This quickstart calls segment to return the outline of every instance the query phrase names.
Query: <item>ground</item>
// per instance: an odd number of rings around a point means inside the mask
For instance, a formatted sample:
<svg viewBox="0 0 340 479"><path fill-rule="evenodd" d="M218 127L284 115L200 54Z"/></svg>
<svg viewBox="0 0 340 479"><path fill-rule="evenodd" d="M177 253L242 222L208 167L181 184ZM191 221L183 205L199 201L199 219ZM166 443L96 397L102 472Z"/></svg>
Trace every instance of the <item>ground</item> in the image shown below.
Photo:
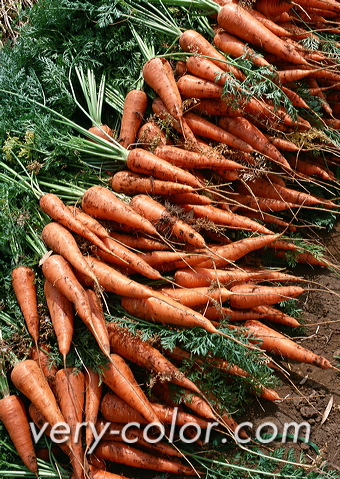
<svg viewBox="0 0 340 479"><path fill-rule="evenodd" d="M283 431L284 424L294 421L299 424L305 421L309 423L311 432L310 440L318 446L322 454L316 459L320 462L327 460L328 465L331 469L340 470L340 432L339 428L340 406L340 372L335 370L322 370L310 365L291 363L288 369L290 373L290 381L281 376L282 384L278 389L280 396L285 398L281 403L273 404L263 400L254 403L244 420L254 422L253 431L266 421L270 421L277 425L279 433ZM319 283L320 291L312 291L305 294L301 306L304 310L303 317L309 326L309 333L307 337L297 341L303 346L325 357L334 365L340 365L340 274L307 267L298 269L303 276L311 281ZM340 223L338 223L331 234L326 236L324 241L335 259L340 260ZM306 453L315 459L316 455L313 449L306 444L300 442L298 447L304 449ZM327 406L333 398L333 404L326 420L322 422ZM333 295L324 291L331 288ZM301 428L302 437L306 430ZM287 363L280 363L287 367ZM316 287L310 284L311 289Z"/></svg>

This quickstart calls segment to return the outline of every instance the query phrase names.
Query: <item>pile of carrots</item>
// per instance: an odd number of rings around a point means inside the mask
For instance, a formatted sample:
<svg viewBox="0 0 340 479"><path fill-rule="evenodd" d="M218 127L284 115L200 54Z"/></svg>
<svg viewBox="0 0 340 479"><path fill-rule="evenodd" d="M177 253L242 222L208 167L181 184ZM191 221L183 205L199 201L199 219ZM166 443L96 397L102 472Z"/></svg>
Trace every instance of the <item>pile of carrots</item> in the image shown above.
<svg viewBox="0 0 340 479"><path fill-rule="evenodd" d="M63 364L60 369L49 367L48 350L39 340L39 319L34 271L28 267L15 268L12 275L14 291L34 344L31 358L17 362L11 373L11 382L26 399L7 394L0 402L0 416L22 460L31 472L38 475L36 454L28 422L32 421L49 436L58 423L68 424L70 434L60 446L69 458L74 478L123 478L111 472L111 463L185 475L199 474L173 443L165 441L149 444L143 438L142 429L128 429L133 446L125 444L120 434L113 437L104 425L108 420L116 431L132 421L166 431L174 415L174 406L168 393L168 383L174 383L183 390L183 403L176 417L176 426L194 423L203 429L214 427L232 437L238 425L218 401L185 376L178 367L192 356L180 347L165 352L134 335L122 323L106 320L106 298L112 294L129 317L164 324L171 328L199 328L235 342L246 351L258 351L260 359L275 369L279 358L307 363L325 369L335 368L327 359L299 345L275 329L275 324L295 328L301 323L275 307L280 302L298 297L307 290L299 285L304 279L278 269L249 266L248 259L269 249L280 258L288 251L295 253L297 261L325 267L333 265L329 260L318 258L285 238L284 233L301 229L300 211L315 208L336 212L336 202L309 193L307 184L337 185L331 168L339 159L338 147L323 136L323 162L293 142L294 138L303 138L313 126L301 116L294 118L267 100L247 95L246 87L238 89L239 98L224 97L224 85L236 79L245 83L246 74L226 60L224 53L235 58L244 55L257 66L276 68L275 82L295 106L308 112L309 107L295 91L301 78L306 78L313 95L320 95L324 111L323 124L335 129L339 128L339 110L331 103L337 94L340 76L334 61L325 54L306 50L296 41L310 34L298 22L312 22L318 28L325 17L330 25L338 18L340 7L336 1L297 2L304 10L297 15L289 2L271 2L256 0L253 9L246 9L232 1L216 4L217 22L213 44L193 29L182 33L179 42L181 49L191 55L172 66L166 58L153 57L143 67L143 80L155 93L152 101L144 90L132 90L126 95L120 131L116 139L110 128L100 124L90 130L90 139L113 148L127 166L110 177L109 187L94 185L85 192L80 205L67 205L54 193L46 193L40 198L39 207L53 220L42 229L42 238L50 253L41 260L45 298ZM107 361L107 367L97 373L84 366L83 371L67 366L67 358L73 343L75 312L89 330ZM157 384L158 402L151 400L134 375L134 364L160 378ZM212 352L208 358L196 357L195 367L207 361L215 368L232 375L249 378L249 373L217 356ZM255 393L268 400L280 400L277 392L258 383L254 377ZM90 423L104 436L93 451L94 432ZM83 422L87 424L82 438L77 425ZM253 49L262 48L263 55L257 55ZM188 427L186 431L189 438L194 432ZM283 212L291 218L276 215ZM152 115L146 118L151 105Z"/></svg>

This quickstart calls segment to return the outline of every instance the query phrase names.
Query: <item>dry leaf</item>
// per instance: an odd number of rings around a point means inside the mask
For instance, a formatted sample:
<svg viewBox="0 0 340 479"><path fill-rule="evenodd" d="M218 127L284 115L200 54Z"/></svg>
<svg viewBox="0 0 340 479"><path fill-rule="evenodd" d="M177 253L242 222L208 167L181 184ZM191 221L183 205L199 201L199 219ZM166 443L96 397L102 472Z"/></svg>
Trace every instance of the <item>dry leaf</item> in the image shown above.
<svg viewBox="0 0 340 479"><path fill-rule="evenodd" d="M326 421L329 415L332 408L334 399L332 395L325 410L322 418L321 425Z"/></svg>

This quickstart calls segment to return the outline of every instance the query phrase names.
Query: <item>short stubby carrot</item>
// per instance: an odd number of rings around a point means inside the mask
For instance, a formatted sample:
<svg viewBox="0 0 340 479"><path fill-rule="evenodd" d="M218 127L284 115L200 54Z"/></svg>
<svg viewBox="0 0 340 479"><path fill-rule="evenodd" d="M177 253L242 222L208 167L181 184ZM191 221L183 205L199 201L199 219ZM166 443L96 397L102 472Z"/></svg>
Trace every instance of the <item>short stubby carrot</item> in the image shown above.
<svg viewBox="0 0 340 479"><path fill-rule="evenodd" d="M125 149L131 149L136 141L138 131L141 125L146 111L148 98L145 92L139 89L134 89L129 91L125 97L123 111L121 121L119 136L119 142Z"/></svg>
<svg viewBox="0 0 340 479"><path fill-rule="evenodd" d="M39 318L37 300L37 295L35 283L35 276L34 272L30 267L20 266L12 270L12 286L29 332L36 344L38 343L39 335Z"/></svg>
<svg viewBox="0 0 340 479"><path fill-rule="evenodd" d="M278 332L256 320L251 320L244 323L244 326L249 329L249 333L252 335L250 340L253 341L255 335L261 344L261 348L271 353L299 362L311 364L322 369L328 369L332 367L329 361L325 358L305 348Z"/></svg>
<svg viewBox="0 0 340 479"><path fill-rule="evenodd" d="M18 454L23 462L30 471L38 477L38 467L36 454L35 452L27 414L23 401L16 394L3 397L0 401L0 419L5 427L15 447Z"/></svg>

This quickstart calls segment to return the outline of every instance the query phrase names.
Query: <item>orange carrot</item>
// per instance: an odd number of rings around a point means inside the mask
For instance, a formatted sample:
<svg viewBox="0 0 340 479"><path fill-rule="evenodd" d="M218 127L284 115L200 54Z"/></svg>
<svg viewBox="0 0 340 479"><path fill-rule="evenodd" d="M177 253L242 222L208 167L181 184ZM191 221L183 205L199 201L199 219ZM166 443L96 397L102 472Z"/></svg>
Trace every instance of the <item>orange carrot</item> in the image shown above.
<svg viewBox="0 0 340 479"><path fill-rule="evenodd" d="M175 300L180 302L183 305L187 306L191 308L195 308L217 302L222 303L229 299L232 294L228 289L220 287L212 290L211 286L210 287L184 288L162 288L161 291L163 294L168 295Z"/></svg>
<svg viewBox="0 0 340 479"><path fill-rule="evenodd" d="M213 61L207 58L199 56L193 55L188 58L186 62L187 69L190 74L203 79L212 81L222 86L226 83L231 81L232 77L221 68L216 65Z"/></svg>
<svg viewBox="0 0 340 479"><path fill-rule="evenodd" d="M139 130L137 135L138 139L139 146L144 147L144 146L153 147L167 143L167 139L166 135L163 131L158 125L157 123L151 121L144 124Z"/></svg>
<svg viewBox="0 0 340 479"><path fill-rule="evenodd" d="M167 250L167 245L156 240L140 236L134 236L111 231L110 235L113 239L125 246L132 249L149 250L157 251L158 250Z"/></svg>
<svg viewBox="0 0 340 479"><path fill-rule="evenodd" d="M88 219L88 224L84 223L82 215L75 215L73 211L68 207L55 195L50 193L44 195L40 198L39 205L42 210L58 223L62 225L66 228L83 237L92 243L105 250L105 246L97 235L89 226L90 219Z"/></svg>
<svg viewBox="0 0 340 479"><path fill-rule="evenodd" d="M87 256L85 260L98 278L98 281L104 290L120 295L141 298L146 298L153 294L153 290L147 286L132 280L100 260L91 256Z"/></svg>
<svg viewBox="0 0 340 479"><path fill-rule="evenodd" d="M70 429L70 434L71 452L69 456L75 479L81 479L84 477L86 462L81 440L81 430L78 430L78 426L82 421L82 414L84 406L84 390L85 386L83 373L73 368L65 368L58 371L56 375L56 395L63 415Z"/></svg>
<svg viewBox="0 0 340 479"><path fill-rule="evenodd" d="M56 253L63 256L74 268L91 277L94 281L98 281L95 276L88 266L77 244L75 239L69 231L65 227L60 224L55 222L51 222L44 227L41 234L43 240L46 245Z"/></svg>
<svg viewBox="0 0 340 479"><path fill-rule="evenodd" d="M235 204L236 207L243 206L263 212L283 211L291 208L298 207L296 204L283 201L277 199L269 198L265 198L257 196L256 197L249 195L243 194L233 193L230 196L231 204Z"/></svg>
<svg viewBox="0 0 340 479"><path fill-rule="evenodd" d="M189 389L199 394L200 392L196 385L185 377L182 373L155 348L138 337L133 335L125 328L116 323L112 322L108 325L109 336L111 347L113 351L126 359L157 374L160 380L170 381L176 384Z"/></svg>
<svg viewBox="0 0 340 479"><path fill-rule="evenodd" d="M181 463L168 460L164 458L158 457L131 447L122 443L118 443L113 441L104 441L99 444L95 450L95 454L99 457L109 461L143 469L149 469L158 471L169 472L182 475L195 475L196 473L191 467L183 465Z"/></svg>
<svg viewBox="0 0 340 479"><path fill-rule="evenodd" d="M187 212L192 212L194 216L200 218L204 218L211 221L216 225L234 228L239 228L256 232L264 234L272 234L272 232L260 224L240 215L220 209L211 205L183 205L182 208Z"/></svg>
<svg viewBox="0 0 340 479"><path fill-rule="evenodd" d="M170 195L166 198L173 204L180 204L178 205L187 204L208 205L212 203L212 200L207 196L195 193L183 193L185 194Z"/></svg>
<svg viewBox="0 0 340 479"><path fill-rule="evenodd" d="M203 55L210 58L218 67L226 72L230 72L238 79L242 81L244 77L243 73L235 67L229 64L225 56L216 50L210 42L205 38L197 32L193 30L185 30L181 35L179 39L179 43L181 47L184 51Z"/></svg>
<svg viewBox="0 0 340 479"><path fill-rule="evenodd" d="M92 253L98 256L106 262L111 263L117 264L122 266L126 266L130 268L134 271L139 273L151 279L160 279L161 275L155 270L151 267L138 256L123 245L116 241L111 237L107 237L109 238L103 240L106 245L113 254L108 254L101 250L96 247L91 248Z"/></svg>
<svg viewBox="0 0 340 479"><path fill-rule="evenodd" d="M102 393L103 386L100 383L99 374L88 368L84 374L85 386L85 421L86 425L85 436L86 451L89 449L94 437L93 429L91 425L96 425Z"/></svg>
<svg viewBox="0 0 340 479"><path fill-rule="evenodd" d="M165 58L155 57L147 62L143 67L143 76L146 83L161 97L172 116L180 122L182 118L182 100L176 84L171 66Z"/></svg>
<svg viewBox="0 0 340 479"><path fill-rule="evenodd" d="M48 384L41 370L35 361L27 359L16 363L11 374L11 379L15 387L31 401L39 410L44 412L45 419L52 427L59 423L65 423L65 419L60 410L55 397Z"/></svg>
<svg viewBox="0 0 340 479"><path fill-rule="evenodd" d="M202 115L209 116L238 116L242 115L242 110L239 108L233 107L233 105L229 104L221 99L215 98L206 99L202 98L194 104L192 110Z"/></svg>
<svg viewBox="0 0 340 479"><path fill-rule="evenodd" d="M286 44L283 40L273 33L256 19L245 9L240 6L232 3L228 3L219 9L217 20L218 25L231 34L239 37L249 43L263 48L264 50L292 63L297 64L307 64L304 58Z"/></svg>
<svg viewBox="0 0 340 479"><path fill-rule="evenodd" d="M102 368L102 379L105 384L132 408L140 413L144 417L146 421L154 423L159 426L160 420L157 414L141 388L138 384L131 370L123 358L117 354L110 354L110 361L107 368Z"/></svg>
<svg viewBox="0 0 340 479"><path fill-rule="evenodd" d="M179 239L198 248L205 248L205 239L191 227L180 219L170 214L164 206L146 195L138 195L133 197L130 205L137 213L146 218L161 231L165 228L171 231L171 233Z"/></svg>
<svg viewBox="0 0 340 479"><path fill-rule="evenodd" d="M29 358L37 362L44 375L47 380L50 387L53 393L55 393L55 376L58 369L55 362L52 357L50 353L50 347L46 344L40 342L39 347L37 348L31 348Z"/></svg>
<svg viewBox="0 0 340 479"><path fill-rule="evenodd" d="M108 391L104 396L101 403L101 411L104 418L109 421L114 421L124 423L137 422L141 424L146 424L146 419L131 406L124 402L118 395ZM206 428L208 425L208 421L204 419L181 411L177 411L172 407L152 402L150 403L158 415L158 416L164 424L171 424L173 420L177 426L182 426L190 422L197 424L202 428Z"/></svg>
<svg viewBox="0 0 340 479"><path fill-rule="evenodd" d="M93 479L129 479L125 476L120 475L104 470L98 469L90 464L90 471L92 475Z"/></svg>
<svg viewBox="0 0 340 479"><path fill-rule="evenodd" d="M292 158L288 160L292 168L296 171L304 175L311 176L317 176L324 180L329 181L333 180L334 176L331 171L327 171L319 166L315 164L296 158L294 159Z"/></svg>
<svg viewBox="0 0 340 479"><path fill-rule="evenodd" d="M234 135L238 137L252 146L256 150L268 157L277 164L288 170L291 170L290 165L282 154L271 144L260 130L248 120L242 117L234 117L230 118L226 117L222 117L219 122L219 126Z"/></svg>
<svg viewBox="0 0 340 479"><path fill-rule="evenodd" d="M157 156L177 166L188 168L221 168L242 169L244 166L236 162L226 158L222 155L212 150L210 154L206 154L193 151L184 150L184 149L169 145L162 145L164 146L159 146L153 151ZM168 194L176 194L177 192L171 193L171 183L170 185ZM178 193L187 193L184 191L178 191Z"/></svg>
<svg viewBox="0 0 340 479"><path fill-rule="evenodd" d="M124 193L130 196L141 193L153 195L167 195L191 192L195 191L191 186L174 182L155 179L149 176L143 176L139 174L122 170L116 173L115 173L111 180L111 186L114 191L118 193ZM178 149L179 155L183 150L170 146L166 146L166 148L174 148L176 153ZM160 157L158 150L157 148L154 153ZM177 166L182 166L187 167L187 165L183 165L177 164ZM169 159L162 157L170 163Z"/></svg>
<svg viewBox="0 0 340 479"><path fill-rule="evenodd" d="M127 161L127 165L128 169L134 172L152 176L158 179L163 180L177 182L192 186L194 188L201 188L203 185L192 174L177 166L171 164L148 151L136 147L135 149L130 151Z"/></svg>
<svg viewBox="0 0 340 479"><path fill-rule="evenodd" d="M270 66L270 63L265 60L262 56L258 54L245 43L240 40L237 36L232 35L221 29L218 29L214 37L214 43L219 49L225 53L230 55L236 58L246 55L246 58L251 60L255 65L265 67Z"/></svg>
<svg viewBox="0 0 340 479"><path fill-rule="evenodd" d="M232 308L241 309L245 309L252 308L256 306L266 305L270 305L292 298L294 298L300 295L304 292L303 288L296 286L274 286L276 287L254 285L250 284L243 285L237 285L232 287L231 290L234 294L230 299L230 304Z"/></svg>
<svg viewBox="0 0 340 479"><path fill-rule="evenodd" d="M153 226L146 220L138 215L125 203L121 200L111 191L104 187L98 186L94 186L87 190L82 199L82 207L85 212L98 219L111 220L121 223L125 223L136 229L152 235L157 234L157 232Z"/></svg>
<svg viewBox="0 0 340 479"><path fill-rule="evenodd" d="M17 395L5 395L0 401L0 419L5 427L13 443L18 454L23 462L30 471L38 477L38 466L32 438L27 413L23 402Z"/></svg>
<svg viewBox="0 0 340 479"><path fill-rule="evenodd" d="M37 346L39 335L39 318L37 302L37 297L34 272L31 268L22 266L12 269L12 286L27 326L28 331Z"/></svg>
<svg viewBox="0 0 340 479"><path fill-rule="evenodd" d="M243 325L248 328L252 337L256 336L261 343L261 348L271 353L280 355L285 358L291 359L297 361L314 365L323 369L328 369L332 367L329 361L325 358L319 355L318 355L296 343L282 334L257 321L248 321Z"/></svg>
<svg viewBox="0 0 340 479"><path fill-rule="evenodd" d="M139 89L129 90L125 98L119 135L119 142L125 149L131 149L132 145L136 142L137 133L142 122L147 106L147 96L145 92Z"/></svg>
<svg viewBox="0 0 340 479"><path fill-rule="evenodd" d="M52 323L57 339L59 351L63 356L65 365L67 355L70 349L72 342L74 326L74 318L73 305L53 284L46 280L44 284L44 292Z"/></svg>
<svg viewBox="0 0 340 479"><path fill-rule="evenodd" d="M93 290L87 289L86 294L90 305L92 316L92 320L88 327L96 339L100 347L104 354L108 355L110 352L110 347L108 333L104 313L102 307L96 294Z"/></svg>

